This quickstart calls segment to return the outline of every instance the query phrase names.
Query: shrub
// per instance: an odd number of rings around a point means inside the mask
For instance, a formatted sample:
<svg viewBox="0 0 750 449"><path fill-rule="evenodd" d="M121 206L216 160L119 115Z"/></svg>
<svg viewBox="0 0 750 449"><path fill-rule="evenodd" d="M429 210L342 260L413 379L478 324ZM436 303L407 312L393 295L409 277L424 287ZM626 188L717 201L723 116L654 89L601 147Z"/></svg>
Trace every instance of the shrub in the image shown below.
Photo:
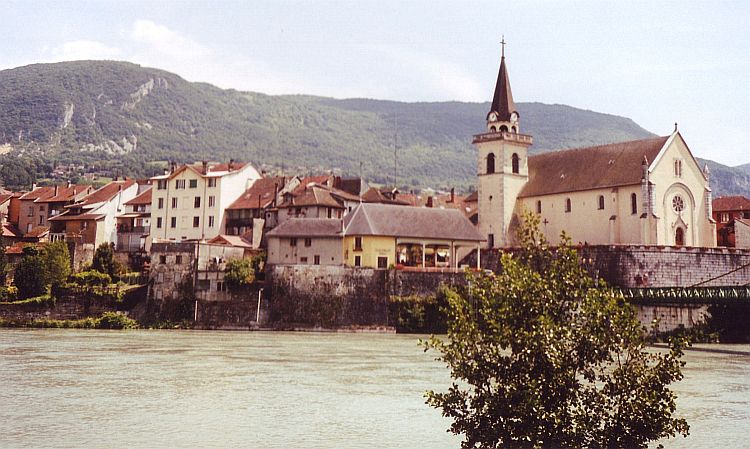
<svg viewBox="0 0 750 449"><path fill-rule="evenodd" d="M35 247L28 246L24 248L24 256L16 267L14 277L14 283L18 290L18 297L24 299L43 295L46 291L48 283L46 277L45 260Z"/></svg>
<svg viewBox="0 0 750 449"><path fill-rule="evenodd" d="M105 312L99 319L96 327L100 329L134 329L138 328L138 323L134 320L122 314L114 312Z"/></svg>
<svg viewBox="0 0 750 449"><path fill-rule="evenodd" d="M70 276L70 281L77 285L84 286L105 286L111 284L111 277L107 274L97 271L91 270L93 271L86 271L74 274Z"/></svg>
<svg viewBox="0 0 750 449"><path fill-rule="evenodd" d="M252 266L252 261L249 259L232 259L227 262L226 266L224 279L230 290L235 291L241 290L251 284L255 278L255 272Z"/></svg>

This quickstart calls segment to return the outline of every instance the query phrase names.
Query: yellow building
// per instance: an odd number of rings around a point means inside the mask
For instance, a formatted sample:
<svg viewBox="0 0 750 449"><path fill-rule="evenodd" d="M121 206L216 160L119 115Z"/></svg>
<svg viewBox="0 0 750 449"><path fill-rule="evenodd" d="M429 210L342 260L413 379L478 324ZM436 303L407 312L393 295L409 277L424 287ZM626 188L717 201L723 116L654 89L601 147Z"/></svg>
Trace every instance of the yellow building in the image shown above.
<svg viewBox="0 0 750 449"><path fill-rule="evenodd" d="M543 230L550 241L556 242L563 231L575 242L594 244L639 244L712 247L716 246L715 223L711 216L711 191L709 187L707 168L702 170L676 127L671 135L634 141L527 156L527 151L534 141L531 136L520 134L520 118L514 104L503 53L492 105L486 119L487 132L474 136L473 142L478 149L478 228L490 248L515 245L515 234L523 209L539 214Z"/></svg>
<svg viewBox="0 0 750 449"><path fill-rule="evenodd" d="M473 250L479 250L482 244L482 238L473 225L461 212L456 210L368 203L362 203L344 218L344 265L356 267L387 268L394 266L416 267L420 268L453 269L458 268L458 262L462 256Z"/></svg>

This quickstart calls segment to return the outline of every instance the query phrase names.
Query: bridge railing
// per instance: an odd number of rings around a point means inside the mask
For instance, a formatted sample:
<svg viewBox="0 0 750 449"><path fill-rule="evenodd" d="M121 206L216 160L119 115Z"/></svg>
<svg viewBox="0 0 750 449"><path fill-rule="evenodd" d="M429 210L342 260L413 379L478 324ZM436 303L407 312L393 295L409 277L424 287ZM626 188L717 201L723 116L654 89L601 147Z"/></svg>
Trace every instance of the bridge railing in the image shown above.
<svg viewBox="0 0 750 449"><path fill-rule="evenodd" d="M750 286L726 286L724 287L671 287L649 288L622 288L618 289L625 299L636 304L673 304L677 303L694 304L710 304L750 302Z"/></svg>

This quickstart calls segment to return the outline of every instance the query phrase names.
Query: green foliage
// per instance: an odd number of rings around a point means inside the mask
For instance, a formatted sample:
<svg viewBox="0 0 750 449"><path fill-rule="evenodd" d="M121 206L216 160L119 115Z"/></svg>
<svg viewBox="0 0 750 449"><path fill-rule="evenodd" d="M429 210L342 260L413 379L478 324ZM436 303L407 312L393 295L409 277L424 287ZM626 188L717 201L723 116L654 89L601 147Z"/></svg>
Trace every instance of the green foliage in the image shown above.
<svg viewBox="0 0 750 449"><path fill-rule="evenodd" d="M71 267L70 256L67 244L62 241L56 241L46 245L42 251L42 255L44 259L46 278L47 282L55 286L63 284L67 279L71 271Z"/></svg>
<svg viewBox="0 0 750 449"><path fill-rule="evenodd" d="M4 245L0 244L0 285L5 285L7 278L8 269L8 265L6 253L6 249Z"/></svg>
<svg viewBox="0 0 750 449"><path fill-rule="evenodd" d="M24 256L15 268L14 277L14 283L18 290L18 298L25 299L40 296L46 293L48 284L46 277L46 272L45 259L34 246L28 246L23 249Z"/></svg>
<svg viewBox="0 0 750 449"><path fill-rule="evenodd" d="M16 301L18 292L16 287L13 286L9 287L2 286L4 287L0 287L0 302L11 302Z"/></svg>
<svg viewBox="0 0 750 449"><path fill-rule="evenodd" d="M85 271L73 274L69 277L70 281L79 286L104 286L108 285L112 282L111 278L108 274L93 270L89 271Z"/></svg>
<svg viewBox="0 0 750 449"><path fill-rule="evenodd" d="M122 314L114 312L105 312L99 319L97 328L102 329L135 329L139 327L136 321Z"/></svg>
<svg viewBox="0 0 750 449"><path fill-rule="evenodd" d="M684 419L675 418L675 394L667 387L681 378L683 340L673 340L667 352L645 351L647 332L638 321L633 308L611 289L592 280L580 265L578 257L567 241L555 250L550 249L538 229L538 218L528 213L519 234L522 250L517 257L502 255L502 272L494 275L471 275L468 288L448 293L448 339L431 338L425 345L440 352L440 359L448 365L455 381L446 393L427 392L427 402L452 419L451 432L464 435L463 448L646 448L649 442L678 434L687 435L689 427Z"/></svg>
<svg viewBox="0 0 750 449"><path fill-rule="evenodd" d="M389 317L389 324L395 327L398 333L436 333L441 334L446 332L447 317L445 311L447 304L447 290L442 288L436 295L426 296L411 295L407 296L390 296L388 305Z"/></svg>
<svg viewBox="0 0 750 449"><path fill-rule="evenodd" d="M29 298L21 300L11 300L7 303L14 304L26 304L33 305L41 307L48 307L53 306L56 302L56 298L48 294L44 294L39 296Z"/></svg>
<svg viewBox="0 0 750 449"><path fill-rule="evenodd" d="M114 258L114 251L112 245L108 243L102 243L97 248L94 254L92 264L92 270L109 275L113 279L122 269Z"/></svg>
<svg viewBox="0 0 750 449"><path fill-rule="evenodd" d="M224 280L231 291L240 291L253 283L255 276L255 271L252 265L252 260L248 259L231 259L227 261L225 271Z"/></svg>

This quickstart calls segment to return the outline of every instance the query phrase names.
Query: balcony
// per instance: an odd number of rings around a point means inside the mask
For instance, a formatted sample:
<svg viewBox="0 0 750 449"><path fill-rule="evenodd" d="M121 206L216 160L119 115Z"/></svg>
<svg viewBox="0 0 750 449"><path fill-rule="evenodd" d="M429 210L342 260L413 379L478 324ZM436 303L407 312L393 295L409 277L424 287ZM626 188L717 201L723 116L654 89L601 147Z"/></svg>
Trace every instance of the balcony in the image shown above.
<svg viewBox="0 0 750 449"><path fill-rule="evenodd" d="M134 234L145 235L149 234L150 230L150 226L141 226L119 225L117 232L119 234Z"/></svg>
<svg viewBox="0 0 750 449"><path fill-rule="evenodd" d="M500 131L498 132L491 132L475 135L474 134L473 143L476 143L501 140L529 145L533 144L533 138L529 135Z"/></svg>

